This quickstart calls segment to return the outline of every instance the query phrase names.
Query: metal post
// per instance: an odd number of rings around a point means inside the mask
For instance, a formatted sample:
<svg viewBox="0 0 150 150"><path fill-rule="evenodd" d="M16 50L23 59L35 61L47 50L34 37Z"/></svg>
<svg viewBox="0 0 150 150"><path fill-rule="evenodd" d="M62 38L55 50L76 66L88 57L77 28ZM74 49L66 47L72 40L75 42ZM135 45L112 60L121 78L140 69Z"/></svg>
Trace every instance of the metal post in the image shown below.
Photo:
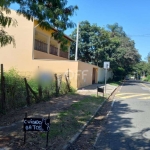
<svg viewBox="0 0 150 150"><path fill-rule="evenodd" d="M47 131L47 138L46 143L46 147L48 147L48 143L49 131ZM48 115L48 119L50 119L50 112ZM49 121L49 123L50 123L50 122Z"/></svg>
<svg viewBox="0 0 150 150"><path fill-rule="evenodd" d="M106 88L107 76L107 72L108 64L105 71L105 95L106 93Z"/></svg>
<svg viewBox="0 0 150 150"><path fill-rule="evenodd" d="M26 142L26 129L24 132L24 145ZM25 114L25 118L27 118L27 111Z"/></svg>
<svg viewBox="0 0 150 150"><path fill-rule="evenodd" d="M76 46L75 57L75 61L77 61L78 57L78 42L79 30L79 22L77 26L77 31L76 42Z"/></svg>

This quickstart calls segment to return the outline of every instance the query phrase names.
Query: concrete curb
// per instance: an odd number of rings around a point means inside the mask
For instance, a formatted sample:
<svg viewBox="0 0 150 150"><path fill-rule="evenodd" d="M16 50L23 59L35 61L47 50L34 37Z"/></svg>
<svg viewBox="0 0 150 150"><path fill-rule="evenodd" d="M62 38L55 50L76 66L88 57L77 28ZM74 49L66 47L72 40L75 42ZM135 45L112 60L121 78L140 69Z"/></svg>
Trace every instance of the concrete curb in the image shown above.
<svg viewBox="0 0 150 150"><path fill-rule="evenodd" d="M106 102L106 98L104 101L98 108L94 114L82 127L71 139L65 146L64 144L64 148L63 146L62 150L67 150L67 148L73 144L78 138L85 129L87 126L96 115L99 110L104 104Z"/></svg>
<svg viewBox="0 0 150 150"><path fill-rule="evenodd" d="M110 94L108 98L103 101L105 102L102 102L102 103L95 112L94 114L82 127L70 140L71 141L66 142L68 143L64 145L62 149L63 150L67 150L69 146L71 146L79 137L85 129L96 115L101 108L110 97L116 90L118 87L116 87L111 94Z"/></svg>

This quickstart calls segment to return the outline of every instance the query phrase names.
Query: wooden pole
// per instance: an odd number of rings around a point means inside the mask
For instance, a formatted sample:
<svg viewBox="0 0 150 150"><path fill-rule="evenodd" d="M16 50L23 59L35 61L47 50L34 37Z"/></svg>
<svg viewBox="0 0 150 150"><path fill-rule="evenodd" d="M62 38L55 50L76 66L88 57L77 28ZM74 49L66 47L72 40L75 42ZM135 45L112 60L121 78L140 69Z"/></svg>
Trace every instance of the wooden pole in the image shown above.
<svg viewBox="0 0 150 150"><path fill-rule="evenodd" d="M69 81L66 75L65 76L68 89L69 93L70 91L70 86Z"/></svg>
<svg viewBox="0 0 150 150"><path fill-rule="evenodd" d="M40 102L39 101L39 99L37 95L36 94L29 85L27 82L27 86L30 91L34 96L36 100L36 103Z"/></svg>
<svg viewBox="0 0 150 150"><path fill-rule="evenodd" d="M58 96L59 92L58 94L59 90L58 92L58 79L57 74L53 75L55 76L55 80L56 92L56 96Z"/></svg>
<svg viewBox="0 0 150 150"><path fill-rule="evenodd" d="M47 137L46 144L46 148L48 145L48 141L49 135L49 131L47 131ZM48 119L50 119L50 113L48 116ZM49 123L50 123L50 122L49 121Z"/></svg>
<svg viewBox="0 0 150 150"><path fill-rule="evenodd" d="M28 86L26 78L24 78L26 90L27 95L26 99L27 105L30 105L30 98Z"/></svg>
<svg viewBox="0 0 150 150"><path fill-rule="evenodd" d="M6 111L5 110L5 80L4 75L3 64L1 64L1 100L2 110Z"/></svg>
<svg viewBox="0 0 150 150"><path fill-rule="evenodd" d="M42 88L40 80L40 76L39 65L38 67L38 88L39 96L39 100L43 99L42 98Z"/></svg>

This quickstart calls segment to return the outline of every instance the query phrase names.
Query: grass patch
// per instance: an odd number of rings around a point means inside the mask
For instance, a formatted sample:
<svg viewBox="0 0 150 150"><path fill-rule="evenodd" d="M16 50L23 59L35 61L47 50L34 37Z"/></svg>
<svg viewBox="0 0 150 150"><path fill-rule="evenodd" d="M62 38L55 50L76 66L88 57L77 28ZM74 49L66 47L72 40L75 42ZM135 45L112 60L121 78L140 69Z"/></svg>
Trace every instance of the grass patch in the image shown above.
<svg viewBox="0 0 150 150"><path fill-rule="evenodd" d="M55 118L56 119L52 119L51 123L51 127L49 135L50 139L53 140L62 138L67 141L68 140L86 123L92 116L95 112L96 110L99 106L104 100L104 98L102 97L90 96L92 97L89 97L73 104L66 110L63 111L59 113L58 114ZM46 135L45 133L41 133L41 137L46 137Z"/></svg>
<svg viewBox="0 0 150 150"><path fill-rule="evenodd" d="M109 81L111 82L106 82L111 85L118 86L121 84L121 81Z"/></svg>

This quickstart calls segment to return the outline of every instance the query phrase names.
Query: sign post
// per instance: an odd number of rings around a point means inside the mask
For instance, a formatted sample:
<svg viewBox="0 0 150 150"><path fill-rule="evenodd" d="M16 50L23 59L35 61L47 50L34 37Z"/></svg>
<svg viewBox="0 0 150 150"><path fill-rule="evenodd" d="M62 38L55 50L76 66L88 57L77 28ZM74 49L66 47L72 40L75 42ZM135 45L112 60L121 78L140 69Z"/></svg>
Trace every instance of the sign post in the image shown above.
<svg viewBox="0 0 150 150"><path fill-rule="evenodd" d="M50 128L50 114L48 115L48 119L42 118L27 118L27 114L26 112L23 124L24 136L24 145L26 142L26 132L29 131L45 131L47 132L46 147L48 146L48 135Z"/></svg>
<svg viewBox="0 0 150 150"><path fill-rule="evenodd" d="M110 62L104 62L104 65L103 66L105 70L105 95L106 93L106 88L107 76L107 71L110 67Z"/></svg>

